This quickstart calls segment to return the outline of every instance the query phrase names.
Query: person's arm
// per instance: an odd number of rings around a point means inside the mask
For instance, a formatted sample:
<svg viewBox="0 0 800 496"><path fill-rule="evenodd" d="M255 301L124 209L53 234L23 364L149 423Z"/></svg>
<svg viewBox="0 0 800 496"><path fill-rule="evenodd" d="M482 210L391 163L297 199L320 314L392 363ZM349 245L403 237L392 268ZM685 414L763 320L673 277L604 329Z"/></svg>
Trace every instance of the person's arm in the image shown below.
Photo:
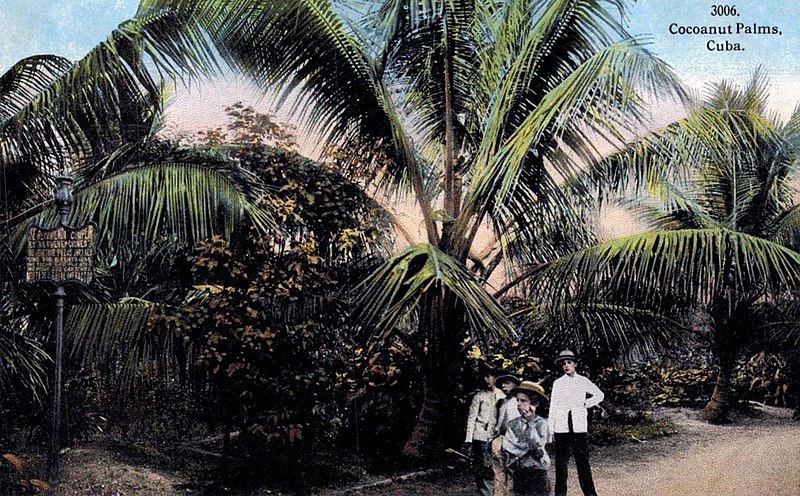
<svg viewBox="0 0 800 496"><path fill-rule="evenodd" d="M536 440L538 447L543 448L549 442L550 436L550 432L549 426L547 421L537 422L536 430L538 435Z"/></svg>
<svg viewBox="0 0 800 496"><path fill-rule="evenodd" d="M586 392L592 396L585 400L585 405L587 409L595 406L602 402L604 398L604 394L592 381L585 377L585 382Z"/></svg>
<svg viewBox="0 0 800 496"><path fill-rule="evenodd" d="M548 436L547 441L552 443L556 417L559 413L561 398L560 388L556 381L553 386L551 394L551 399L550 408L547 421L548 431Z"/></svg>
<svg viewBox="0 0 800 496"><path fill-rule="evenodd" d="M471 443L473 440L473 436L475 427L475 423L477 418L480 401L479 400L479 394L481 393L476 393L472 400L468 416L466 428L466 436L465 443Z"/></svg>

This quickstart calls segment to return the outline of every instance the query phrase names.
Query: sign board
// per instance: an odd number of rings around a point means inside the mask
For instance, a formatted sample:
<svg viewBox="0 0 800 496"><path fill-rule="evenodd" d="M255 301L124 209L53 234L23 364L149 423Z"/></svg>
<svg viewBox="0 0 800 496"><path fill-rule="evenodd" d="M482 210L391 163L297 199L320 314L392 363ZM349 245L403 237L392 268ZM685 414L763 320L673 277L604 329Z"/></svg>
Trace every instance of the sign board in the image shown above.
<svg viewBox="0 0 800 496"><path fill-rule="evenodd" d="M89 283L93 279L94 265L93 250L94 246L95 226L91 224L77 229L61 226L49 230L34 226L29 229L26 277L27 282L51 281L56 283L60 283L71 280Z"/></svg>

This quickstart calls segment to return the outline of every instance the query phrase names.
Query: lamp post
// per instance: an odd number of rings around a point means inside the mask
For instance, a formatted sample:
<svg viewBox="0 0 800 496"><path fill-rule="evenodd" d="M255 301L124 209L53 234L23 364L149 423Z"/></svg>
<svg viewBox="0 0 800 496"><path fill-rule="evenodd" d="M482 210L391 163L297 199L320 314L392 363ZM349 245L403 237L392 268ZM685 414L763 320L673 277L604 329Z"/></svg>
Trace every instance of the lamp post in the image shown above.
<svg viewBox="0 0 800 496"><path fill-rule="evenodd" d="M62 377L62 365L64 330L63 322L64 318L65 294L64 281L60 280L55 291L56 302L55 343L54 363L55 369L53 382L51 435L49 456L50 474L50 480L57 491L60 478L60 429L61 407ZM56 186L53 191L56 207L60 217L59 225L63 228L68 228L68 215L74 202L71 190L73 180L65 170L55 178Z"/></svg>
<svg viewBox="0 0 800 496"><path fill-rule="evenodd" d="M51 434L49 450L49 479L55 493L58 493L60 461L60 435L63 345L65 332L64 328L65 286L67 282L74 282L88 284L92 281L94 273L94 235L97 228L92 222L79 228L68 226L68 218L74 201L71 189L73 180L66 171L55 177L56 185L53 191L54 199L59 219L58 225L49 229L32 225L28 230L26 279L28 283L47 282L54 284L56 288L54 295L56 300L55 347L53 358L55 370L53 375Z"/></svg>

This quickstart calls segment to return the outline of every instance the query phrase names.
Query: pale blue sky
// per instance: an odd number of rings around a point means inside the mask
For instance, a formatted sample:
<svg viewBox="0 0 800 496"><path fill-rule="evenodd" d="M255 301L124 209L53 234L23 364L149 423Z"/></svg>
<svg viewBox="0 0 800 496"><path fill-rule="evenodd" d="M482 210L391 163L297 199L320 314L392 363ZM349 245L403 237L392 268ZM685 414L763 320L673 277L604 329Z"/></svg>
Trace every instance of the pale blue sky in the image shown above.
<svg viewBox="0 0 800 496"><path fill-rule="evenodd" d="M79 59L93 47L103 40L122 22L135 14L138 0L0 0L0 74L4 73L17 61L27 56L45 53L57 54L73 60Z"/></svg>
<svg viewBox="0 0 800 496"><path fill-rule="evenodd" d="M786 115L800 100L800 23L800 0L737 0L726 3L719 0L639 0L630 11L630 33L648 36L652 41L651 49L672 65L686 82L699 89L706 81L727 78L742 82L759 64L765 68L772 81L773 106ZM108 35L112 29L135 13L138 0L0 0L0 73L4 72L19 59L37 53L54 53L76 60ZM738 35L720 36L698 35L673 35L668 32L671 22L683 26L734 25L740 22L749 26L753 24L777 27L783 35ZM222 108L237 98L229 86L205 89L201 100L182 96L175 105L192 105L193 100L202 101L208 107L216 96L224 100L212 104ZM745 50L740 52L711 52L705 45L711 39L740 44ZM735 5L739 16L711 16L711 5ZM252 91L242 89L244 100L256 98ZM188 112L178 107L174 113Z"/></svg>
<svg viewBox="0 0 800 496"><path fill-rule="evenodd" d="M652 49L671 64L682 76L691 79L726 77L736 77L748 74L760 64L776 77L780 78L788 76L800 77L800 27L800 0L736 0L728 2L703 0L639 0L630 12L630 31L634 34L649 34L653 41ZM721 26L732 25L735 31L737 23L748 25L776 26L783 35L670 35L669 28L672 23L682 26ZM708 40L723 41L727 39L744 47L744 52L721 52L709 51L706 46ZM712 16L712 5L735 5L738 16Z"/></svg>

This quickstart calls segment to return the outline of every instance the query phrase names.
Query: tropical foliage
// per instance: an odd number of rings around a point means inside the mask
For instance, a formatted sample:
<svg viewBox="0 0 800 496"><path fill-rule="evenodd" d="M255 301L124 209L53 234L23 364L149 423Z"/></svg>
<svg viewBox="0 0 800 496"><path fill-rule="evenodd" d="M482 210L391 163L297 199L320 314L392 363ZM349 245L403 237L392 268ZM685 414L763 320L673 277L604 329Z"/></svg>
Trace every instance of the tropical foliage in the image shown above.
<svg viewBox="0 0 800 496"><path fill-rule="evenodd" d="M24 59L0 79L0 154L6 198L0 302L0 384L5 402L15 388L42 393L50 316L43 309L47 286L22 283L21 258L29 225L55 226L59 221L50 210L50 179L64 167L77 179L69 225L97 224L97 279L87 287L70 287L70 361L84 368L71 387L94 395L80 380L112 380L117 394L153 378L195 400L218 427L266 437L272 446L331 440L343 432L372 431L393 446L398 431L409 433L404 452L415 457L434 455L460 426L456 409L463 405L467 372L482 362L548 381L545 357L564 345L578 351L608 389L610 406L647 391L659 403L701 393L712 368L649 370L650 378L626 373L624 366L683 338L680 332L698 319L708 321L718 363L716 388L706 411L711 421L724 418L734 364L746 354L798 341L796 289L800 280L796 206L792 200L800 112L784 124L766 113L766 82L758 72L743 90L724 82L712 87L704 101L690 101L669 67L628 34L623 23L630 3L624 0L382 1L287 0L278 2L199 0L142 0L138 13L76 64L51 55ZM330 162L318 164L296 154L296 130L239 102L228 108L229 126L205 130L187 144L157 136L167 89L175 77L207 76L226 64L290 107L308 132L327 145ZM621 196L648 225L648 232L597 244L591 228L597 202ZM689 103L688 117L629 144L624 140L643 125L646 100L669 97ZM752 388L777 402L792 390L765 362L754 359ZM385 203L397 198L419 209L419 240L365 192ZM390 222L409 244L394 251Z"/></svg>
<svg viewBox="0 0 800 496"><path fill-rule="evenodd" d="M706 99L695 103L688 116L634 143L607 159L590 174L598 184L612 185L612 190L638 193L638 199L627 202L641 218L658 231L634 237L624 243L631 252L619 259L630 265L635 260L650 260L650 264L638 265L630 277L651 292L644 297L660 308L694 308L696 313L705 316L714 337L714 348L720 367L713 395L705 411L708 420L724 420L728 406L731 374L735 362L748 350L751 354L787 342L796 328L795 303L798 275L795 212L794 181L798 159L798 128L800 113L795 112L785 124L766 112L767 82L762 73L757 72L743 89L724 82L710 85ZM579 260L574 260L576 270L588 268ZM621 253L619 242L608 245ZM551 279L547 284L564 284Z"/></svg>
<svg viewBox="0 0 800 496"><path fill-rule="evenodd" d="M483 284L501 265L510 273L526 265L541 263L585 245L590 239L577 206L558 184L582 162L598 155L595 139L619 140L625 128L636 126L643 93L664 94L679 88L672 71L628 35L618 20L626 14L626 2L555 0L530 2L391 2L340 5L325 1L289 2L144 1L139 15L168 6L196 17L229 63L266 89L290 97L310 128L333 142L355 133L367 148L381 146L391 159L374 179L382 188L411 194L420 211L426 242L396 256L362 286L367 322L381 325L365 331L385 336L400 316L415 315L417 341L426 343L424 360L426 403L407 452L419 456L426 446L438 443L450 394L442 388L460 367L463 341L471 334L490 342L516 334L514 327ZM494 241L485 254L475 238L487 231Z"/></svg>

